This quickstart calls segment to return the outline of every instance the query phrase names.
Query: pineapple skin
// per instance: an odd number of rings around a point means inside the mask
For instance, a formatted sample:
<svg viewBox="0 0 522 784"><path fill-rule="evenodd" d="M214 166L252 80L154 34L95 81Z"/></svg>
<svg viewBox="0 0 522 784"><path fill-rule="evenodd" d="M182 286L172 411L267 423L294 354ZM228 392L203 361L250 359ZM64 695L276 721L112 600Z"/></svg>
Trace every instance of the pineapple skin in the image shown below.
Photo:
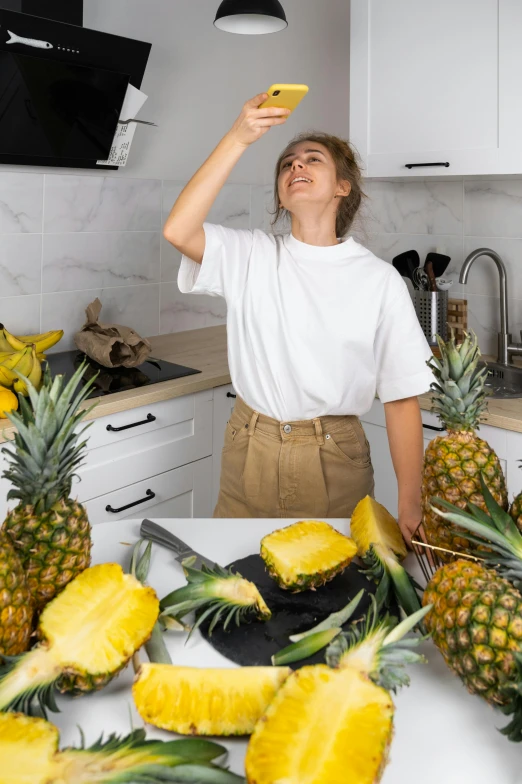
<svg viewBox="0 0 522 784"><path fill-rule="evenodd" d="M487 510L480 486L481 471L487 486L499 505L507 509L508 499L505 479L499 459L486 441L469 431L449 431L447 436L439 436L431 441L425 452L422 491L423 525L428 543L434 546L460 553L469 553L476 548L470 544L463 529L448 525L444 519L433 513L430 507L432 497L439 497L463 509L471 502L485 511ZM439 551L438 555L444 563L452 560L456 557Z"/></svg>
<svg viewBox="0 0 522 784"><path fill-rule="evenodd" d="M514 498L514 499L509 510L509 513L516 525L519 531L522 533L522 492Z"/></svg>
<svg viewBox="0 0 522 784"><path fill-rule="evenodd" d="M20 558L8 537L0 530L0 655L14 656L28 651L32 629L33 610L30 592Z"/></svg>
<svg viewBox="0 0 522 784"><path fill-rule="evenodd" d="M33 507L19 505L9 512L4 523L4 529L9 536L20 554L35 608L38 612L65 588L67 584L90 565L91 557L91 529L85 509L82 505L71 499L60 499L49 511L40 515L35 515Z"/></svg>
<svg viewBox="0 0 522 784"><path fill-rule="evenodd" d="M434 575L426 588L423 598L423 605L433 603L433 608L425 619L427 629L450 669L460 677L469 691L482 697L493 706L505 705L509 701L501 689L517 683L517 669L514 654L522 651L522 595L508 582L480 564L461 559L442 566Z"/></svg>
<svg viewBox="0 0 522 784"><path fill-rule="evenodd" d="M302 521L270 533L261 540L260 554L272 579L284 590L297 593L307 590L314 590L333 579L349 565L357 553L357 545L349 538L344 536L327 523L316 521ZM341 541L346 552L336 558L332 557L330 566L325 566L325 558L319 553L307 570L300 572L298 562L298 540L300 535L306 537L309 531L312 535L318 532L333 545ZM277 555L276 550L278 541L296 537L296 567L291 569L291 574L283 574L276 563Z"/></svg>

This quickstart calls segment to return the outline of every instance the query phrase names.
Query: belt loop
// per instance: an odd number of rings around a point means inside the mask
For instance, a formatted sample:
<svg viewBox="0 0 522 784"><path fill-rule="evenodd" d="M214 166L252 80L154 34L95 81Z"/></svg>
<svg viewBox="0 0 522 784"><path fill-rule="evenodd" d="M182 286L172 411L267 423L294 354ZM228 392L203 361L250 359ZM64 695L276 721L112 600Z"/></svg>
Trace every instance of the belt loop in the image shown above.
<svg viewBox="0 0 522 784"><path fill-rule="evenodd" d="M321 421L319 418L317 418L313 420L315 428L316 436L317 441L319 445L324 445L324 439Z"/></svg>
<svg viewBox="0 0 522 784"><path fill-rule="evenodd" d="M259 412L255 411L254 411L251 417L250 422L248 428L248 435L251 436L254 434L255 429L257 421L259 416Z"/></svg>

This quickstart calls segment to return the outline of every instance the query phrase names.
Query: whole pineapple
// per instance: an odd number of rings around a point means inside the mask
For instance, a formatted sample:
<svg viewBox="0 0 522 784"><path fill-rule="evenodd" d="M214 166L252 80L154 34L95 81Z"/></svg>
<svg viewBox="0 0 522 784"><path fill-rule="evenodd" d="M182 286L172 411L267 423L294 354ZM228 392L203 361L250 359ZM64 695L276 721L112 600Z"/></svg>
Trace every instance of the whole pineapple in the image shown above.
<svg viewBox="0 0 522 784"><path fill-rule="evenodd" d="M20 559L10 539L0 531L0 660L2 655L15 656L28 650L32 629L32 622L33 612L30 593Z"/></svg>
<svg viewBox="0 0 522 784"><path fill-rule="evenodd" d="M84 507L70 497L73 476L84 456L86 441L80 439L86 428L79 432L75 429L86 412L77 410L89 393L91 384L87 383L77 393L76 389L85 369L83 364L64 387L64 377L58 374L53 380L47 367L42 387L39 392L28 382L29 400L20 397L20 410L7 415L16 428L13 447L1 449L10 465L3 475L13 486L7 498L18 498L18 505L8 513L2 529L10 538L20 555L35 608L38 612L77 575L89 565L91 548L90 527Z"/></svg>
<svg viewBox="0 0 522 784"><path fill-rule="evenodd" d="M512 518L517 526L518 530L522 532L522 491L513 499L509 509L509 513Z"/></svg>
<svg viewBox="0 0 522 784"><path fill-rule="evenodd" d="M468 501L485 510L485 503L480 487L480 476L482 472L488 488L502 508L507 509L507 493L505 480L499 459L488 443L477 435L479 419L486 405L485 381L488 369L478 370L477 365L480 355L476 334L467 334L463 343L457 347L453 334L447 343L438 338L441 360L434 357L428 362L437 380L430 386L433 393L433 411L438 414L447 431L447 435L437 437L431 441L425 452L422 488L423 523L428 543L439 548L459 552L468 552L470 548L468 540L458 528L450 527L432 511L431 499L436 496L465 509ZM453 557L440 552L441 559L448 562Z"/></svg>
<svg viewBox="0 0 522 784"><path fill-rule="evenodd" d="M423 604L432 604L432 609L426 618L426 626L449 667L460 677L470 692L477 694L512 717L510 724L502 730L511 740L522 741L522 597L520 590L522 583L522 537L508 513L498 505L483 481L481 485L490 515L470 504L468 513L440 499L437 505L449 510L444 512L433 507L434 513L441 516L446 522L467 530L470 540L476 544L487 540L490 549L480 561L457 560L438 569L425 590Z"/></svg>

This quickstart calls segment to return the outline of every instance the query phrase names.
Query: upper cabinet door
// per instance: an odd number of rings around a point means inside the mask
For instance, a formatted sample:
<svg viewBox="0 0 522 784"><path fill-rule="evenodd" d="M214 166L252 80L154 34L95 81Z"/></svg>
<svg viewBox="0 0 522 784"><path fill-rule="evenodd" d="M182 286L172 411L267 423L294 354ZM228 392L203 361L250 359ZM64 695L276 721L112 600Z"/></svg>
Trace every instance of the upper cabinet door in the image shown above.
<svg viewBox="0 0 522 784"><path fill-rule="evenodd" d="M520 131L521 107L522 48L520 44L522 13L519 0L351 0L350 137L365 162L367 176L374 177L517 173L522 171L522 156L517 136Z"/></svg>

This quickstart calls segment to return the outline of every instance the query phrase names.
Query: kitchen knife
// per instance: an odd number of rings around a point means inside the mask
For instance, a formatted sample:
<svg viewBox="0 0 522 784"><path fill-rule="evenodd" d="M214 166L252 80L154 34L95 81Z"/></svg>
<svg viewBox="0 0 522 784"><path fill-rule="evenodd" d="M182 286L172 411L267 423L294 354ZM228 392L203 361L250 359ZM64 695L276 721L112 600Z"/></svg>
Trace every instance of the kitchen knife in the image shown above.
<svg viewBox="0 0 522 784"><path fill-rule="evenodd" d="M140 537L150 540L171 550L176 553L176 560L180 562L189 557L195 556L196 560L192 567L200 569L203 564L212 569L216 567L216 563L195 551L191 547L176 536L161 526L147 519L143 519L140 529Z"/></svg>

